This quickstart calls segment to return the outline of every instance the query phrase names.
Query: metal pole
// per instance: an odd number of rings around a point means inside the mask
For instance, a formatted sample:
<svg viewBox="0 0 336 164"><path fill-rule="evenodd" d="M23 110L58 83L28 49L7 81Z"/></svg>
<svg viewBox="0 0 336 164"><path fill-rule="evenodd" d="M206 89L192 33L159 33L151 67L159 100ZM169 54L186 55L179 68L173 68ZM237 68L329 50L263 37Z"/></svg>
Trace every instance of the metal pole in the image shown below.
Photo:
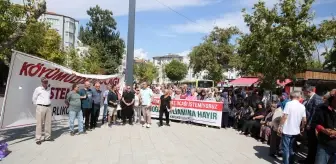
<svg viewBox="0 0 336 164"><path fill-rule="evenodd" d="M134 58L134 44L135 26L135 16L136 4L136 0L129 0L129 15L128 26L128 30L127 49L127 55L126 72L125 76L126 80L126 85L131 85L129 86L133 87L133 76Z"/></svg>

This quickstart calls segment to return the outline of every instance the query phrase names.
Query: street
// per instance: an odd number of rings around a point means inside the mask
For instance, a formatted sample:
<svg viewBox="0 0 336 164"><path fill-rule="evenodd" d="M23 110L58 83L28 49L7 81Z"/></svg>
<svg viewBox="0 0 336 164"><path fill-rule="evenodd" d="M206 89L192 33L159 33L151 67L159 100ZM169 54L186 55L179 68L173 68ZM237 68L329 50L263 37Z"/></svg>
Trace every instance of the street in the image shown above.
<svg viewBox="0 0 336 164"><path fill-rule="evenodd" d="M177 123L173 122L171 127L165 126L161 128L157 127L156 120L151 129L147 129L137 125L116 126L111 128L98 128L86 135L74 136L69 136L67 123L53 125L53 132L54 142L45 142L39 146L34 143L34 127L30 127L18 130L8 130L1 133L3 138L8 142L9 148L12 153L1 162L4 164L61 164L100 164L104 163L113 164L182 164L190 163L191 164L227 164L231 163L236 164L247 164L279 163L281 162L268 156L268 152L269 146L261 143L252 138L239 135L234 129L218 129Z"/></svg>

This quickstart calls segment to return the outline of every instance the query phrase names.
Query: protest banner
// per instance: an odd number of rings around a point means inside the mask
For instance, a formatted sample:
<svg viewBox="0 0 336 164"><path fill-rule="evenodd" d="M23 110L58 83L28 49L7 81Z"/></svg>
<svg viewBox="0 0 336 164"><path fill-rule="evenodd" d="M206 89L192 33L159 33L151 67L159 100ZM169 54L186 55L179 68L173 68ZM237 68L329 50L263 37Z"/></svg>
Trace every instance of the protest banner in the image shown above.
<svg viewBox="0 0 336 164"><path fill-rule="evenodd" d="M35 114L36 106L32 104L32 95L36 87L41 86L40 78L44 77L48 78L51 92L51 104L53 119L53 121L57 120L68 119L68 110L65 104L65 99L68 92L70 91L72 83L78 83L82 89L84 81L91 81L92 84L100 82L102 92L106 89L106 84L118 84L123 81L122 75L91 75L81 74L67 68L40 58L17 51L13 51L7 83L4 101L1 110L1 129L33 125L36 123Z"/></svg>
<svg viewBox="0 0 336 164"><path fill-rule="evenodd" d="M172 100L173 104L173 108L170 112L170 116L169 116L171 120L176 120L187 121L208 125L219 127L221 127L222 113L223 102L218 102L198 101L186 100L180 99L182 100ZM155 98L152 102L152 111L151 116L154 118L159 118L159 105L160 99Z"/></svg>

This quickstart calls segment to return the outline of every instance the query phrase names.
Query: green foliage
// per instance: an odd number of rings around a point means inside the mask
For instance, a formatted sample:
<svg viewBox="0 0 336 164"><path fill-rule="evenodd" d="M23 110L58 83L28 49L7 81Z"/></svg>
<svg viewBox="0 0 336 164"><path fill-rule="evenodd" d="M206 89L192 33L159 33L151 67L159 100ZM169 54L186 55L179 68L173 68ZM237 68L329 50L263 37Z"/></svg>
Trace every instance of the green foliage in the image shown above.
<svg viewBox="0 0 336 164"><path fill-rule="evenodd" d="M322 54L323 56L324 54L325 60L323 64L324 69L332 71L336 71L336 40L334 40L334 42L333 46L331 50Z"/></svg>
<svg viewBox="0 0 336 164"><path fill-rule="evenodd" d="M134 75L138 82L145 82L152 83L153 80L158 77L158 71L156 67L155 67L153 63L149 62L144 62L140 63L136 63L134 66Z"/></svg>
<svg viewBox="0 0 336 164"><path fill-rule="evenodd" d="M211 80L218 81L222 80L224 68L228 67L231 56L235 53L235 45L231 44L230 41L233 36L240 34L239 30L235 27L231 27L226 29L215 27L213 31L209 35L205 37L203 43L193 48L191 53L189 54L190 60L190 65L193 69L194 73L198 73L205 70L209 72L208 76Z"/></svg>
<svg viewBox="0 0 336 164"><path fill-rule="evenodd" d="M317 60L313 59L308 59L307 62L307 69L322 70L323 70L323 64Z"/></svg>
<svg viewBox="0 0 336 164"><path fill-rule="evenodd" d="M7 49L11 49L14 44L22 37L23 37L27 26L31 24L36 23L38 18L46 11L46 2L44 1L26 0L24 5L13 4L8 0L2 0L0 3L0 53L4 55L3 51L9 51ZM0 57L8 60L8 58L4 56Z"/></svg>
<svg viewBox="0 0 336 164"><path fill-rule="evenodd" d="M86 72L84 73L95 74L105 74L104 69L101 68L101 62L99 56L101 53L99 48L96 48L100 46L98 45L94 45L89 48L89 52L88 56L85 56L83 60L84 64L84 69Z"/></svg>
<svg viewBox="0 0 336 164"><path fill-rule="evenodd" d="M188 66L185 64L181 62L176 60L172 60L171 62L166 65L164 70L167 77L172 81L179 81L183 79L184 79L188 72Z"/></svg>
<svg viewBox="0 0 336 164"><path fill-rule="evenodd" d="M64 52L60 50L60 46L62 42L60 35L54 30L50 29L48 25L42 22L35 22L37 23L32 23L27 26L26 31L23 37L19 39L17 43L14 45L14 49L43 58L50 61L54 62L58 64L64 64L65 58Z"/></svg>
<svg viewBox="0 0 336 164"><path fill-rule="evenodd" d="M65 65L69 68L70 68L75 71L78 72L83 73L87 72L86 71L84 67L84 63L83 61L84 61L79 55L77 50L75 49L71 49L66 52L66 61Z"/></svg>
<svg viewBox="0 0 336 164"><path fill-rule="evenodd" d="M125 46L124 41L120 38L120 34L116 30L116 26L117 24L113 17L113 13L110 11L101 9L98 5L90 8L86 13L90 16L90 20L87 24L85 28L83 27L80 28L80 34L79 39L85 44L91 46L89 47L94 47L93 53L97 53L94 56L98 57L99 64L102 70L98 71L107 74L112 74L117 73L119 65L121 64L122 54L123 56ZM95 72L97 69L95 68L91 71ZM97 60L95 59L87 59L90 60Z"/></svg>
<svg viewBox="0 0 336 164"><path fill-rule="evenodd" d="M266 7L264 2L260 2L254 5L254 10L252 14L248 14L243 10L245 23L248 25L251 33L243 35L239 41L239 45L238 54L240 55L237 59L241 60L242 64L237 66L239 68L246 74L261 74L262 86L270 89L276 86L275 81L278 79L293 79L295 74L304 71L307 67L307 59L310 59L315 48L315 43L320 39L318 34L317 27L311 23L314 15L310 12L311 7L314 0L306 0L298 5L295 0L282 0L271 9Z"/></svg>
<svg viewBox="0 0 336 164"><path fill-rule="evenodd" d="M327 41L330 40L336 40L336 18L334 17L330 20L325 20L320 24L320 28L318 29L318 33L320 38L319 38L321 42Z"/></svg>

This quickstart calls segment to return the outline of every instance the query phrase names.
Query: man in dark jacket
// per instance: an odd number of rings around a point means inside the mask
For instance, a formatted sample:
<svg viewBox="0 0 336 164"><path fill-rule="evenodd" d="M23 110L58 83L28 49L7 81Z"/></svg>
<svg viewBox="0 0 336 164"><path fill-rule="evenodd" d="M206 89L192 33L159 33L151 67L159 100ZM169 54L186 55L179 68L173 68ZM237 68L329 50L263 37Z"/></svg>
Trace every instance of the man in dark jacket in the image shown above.
<svg viewBox="0 0 336 164"><path fill-rule="evenodd" d="M331 93L331 95L329 99L328 98L329 107L328 105L324 105L319 108L320 109L316 114L314 121L317 124L316 129L318 141L317 152L315 162L317 164L323 164L336 163L336 162L332 160L335 160L336 156L336 97L335 93Z"/></svg>
<svg viewBox="0 0 336 164"><path fill-rule="evenodd" d="M315 132L315 130L316 124L312 121L314 117L316 112L319 112L316 110L319 110L318 106L322 104L323 102L322 97L321 97L314 92L314 88L313 86L305 85L307 86L303 87L303 91L306 97L307 101L307 103L305 105L306 109L307 121L306 131L308 142L308 154L306 159L304 163L307 164L313 164L315 163L315 159L317 147L317 138Z"/></svg>

